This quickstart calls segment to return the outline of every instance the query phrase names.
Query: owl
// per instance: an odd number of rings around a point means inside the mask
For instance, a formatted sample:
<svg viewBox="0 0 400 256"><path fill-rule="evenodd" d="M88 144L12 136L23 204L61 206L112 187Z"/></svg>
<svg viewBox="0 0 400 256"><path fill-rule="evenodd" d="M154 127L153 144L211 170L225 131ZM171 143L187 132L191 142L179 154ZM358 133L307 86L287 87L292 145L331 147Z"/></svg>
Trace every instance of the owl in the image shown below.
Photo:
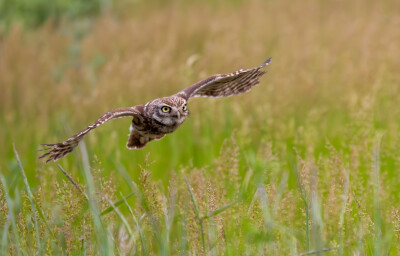
<svg viewBox="0 0 400 256"><path fill-rule="evenodd" d="M171 96L155 99L144 104L131 107L114 109L109 111L104 114L95 122L73 136L62 142L54 144L43 144L45 153L38 158L47 158L46 163L52 161L56 161L73 151L73 150L88 132L109 121L117 118L126 117L132 117L132 122L129 129L129 138L126 145L128 149L138 149L142 148L149 142L153 140L160 140L166 135L173 132L185 121L189 114L189 111L187 103L190 98L197 97L226 97L247 92L254 86L259 83L259 78L267 72L262 69L270 63L271 57L260 66L249 69L241 69L235 72L227 74L216 74L198 82Z"/></svg>

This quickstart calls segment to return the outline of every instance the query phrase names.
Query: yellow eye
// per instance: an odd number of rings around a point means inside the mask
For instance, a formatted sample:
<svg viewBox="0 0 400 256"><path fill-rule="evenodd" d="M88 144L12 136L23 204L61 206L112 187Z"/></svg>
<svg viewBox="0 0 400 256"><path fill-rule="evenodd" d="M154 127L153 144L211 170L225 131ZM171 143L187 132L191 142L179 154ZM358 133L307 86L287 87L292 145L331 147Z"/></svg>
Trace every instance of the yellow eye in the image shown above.
<svg viewBox="0 0 400 256"><path fill-rule="evenodd" d="M171 111L171 108L167 106L164 106L161 108L162 112L167 113Z"/></svg>
<svg viewBox="0 0 400 256"><path fill-rule="evenodd" d="M184 105L183 106L182 108L184 112L185 111L187 110L187 105L186 104Z"/></svg>

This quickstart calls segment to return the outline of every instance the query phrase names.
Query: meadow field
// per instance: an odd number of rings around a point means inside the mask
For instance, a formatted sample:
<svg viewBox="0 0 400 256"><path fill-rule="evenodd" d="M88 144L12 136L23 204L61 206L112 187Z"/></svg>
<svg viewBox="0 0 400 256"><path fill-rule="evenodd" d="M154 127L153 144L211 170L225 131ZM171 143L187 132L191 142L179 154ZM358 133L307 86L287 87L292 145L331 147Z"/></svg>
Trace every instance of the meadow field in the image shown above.
<svg viewBox="0 0 400 256"><path fill-rule="evenodd" d="M0 75L0 255L400 255L400 2L396 0L375 1L369 0L321 0L182 1L120 1L106 2L95 14L73 18L55 15L40 19L32 26L25 20L0 20ZM194 98L188 104L191 115L176 132L139 150L130 151L125 147L131 118L113 120L91 132L74 152L55 163L38 160L42 143L60 142L89 125L107 110L141 104L152 99L173 94L190 85L215 73L225 73L262 64L269 57L273 58L258 86L248 93L228 98Z"/></svg>

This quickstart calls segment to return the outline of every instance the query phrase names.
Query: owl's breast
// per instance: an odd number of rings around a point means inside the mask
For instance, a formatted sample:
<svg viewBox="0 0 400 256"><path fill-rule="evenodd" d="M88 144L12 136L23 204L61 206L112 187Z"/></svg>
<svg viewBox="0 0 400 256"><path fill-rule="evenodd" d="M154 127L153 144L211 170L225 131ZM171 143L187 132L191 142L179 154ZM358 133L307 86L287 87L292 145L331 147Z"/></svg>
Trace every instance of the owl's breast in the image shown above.
<svg viewBox="0 0 400 256"><path fill-rule="evenodd" d="M182 120L178 121L169 122L163 123L155 119L151 118L145 118L139 123L132 122L132 124L135 128L137 130L141 132L142 133L156 135L163 135L174 132L184 121L184 117Z"/></svg>

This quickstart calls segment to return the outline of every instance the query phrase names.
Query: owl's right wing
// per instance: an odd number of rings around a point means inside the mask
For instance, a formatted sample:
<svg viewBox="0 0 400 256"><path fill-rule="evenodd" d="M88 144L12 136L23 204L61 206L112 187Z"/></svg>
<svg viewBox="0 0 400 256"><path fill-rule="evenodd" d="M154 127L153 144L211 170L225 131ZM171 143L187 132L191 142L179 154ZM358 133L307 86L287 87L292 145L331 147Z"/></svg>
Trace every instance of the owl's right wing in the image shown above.
<svg viewBox="0 0 400 256"><path fill-rule="evenodd" d="M87 133L101 125L113 119L124 117L131 117L136 118L140 120L142 119L143 108L142 105L132 107L124 108L120 108L108 111L104 114L96 121L91 125L88 126L83 130L64 141L59 143L53 144L43 144L41 145L48 147L43 150L48 151L40 157L38 159L48 157L46 163L52 161L56 161L61 158L73 151L73 150L79 143Z"/></svg>
<svg viewBox="0 0 400 256"><path fill-rule="evenodd" d="M241 69L235 72L227 74L217 74L209 77L194 84L190 86L178 93L181 96L187 99L187 100L192 97L226 97L246 92L259 83L259 78L267 72L262 69L270 63L271 59L269 58L260 66L248 69Z"/></svg>

